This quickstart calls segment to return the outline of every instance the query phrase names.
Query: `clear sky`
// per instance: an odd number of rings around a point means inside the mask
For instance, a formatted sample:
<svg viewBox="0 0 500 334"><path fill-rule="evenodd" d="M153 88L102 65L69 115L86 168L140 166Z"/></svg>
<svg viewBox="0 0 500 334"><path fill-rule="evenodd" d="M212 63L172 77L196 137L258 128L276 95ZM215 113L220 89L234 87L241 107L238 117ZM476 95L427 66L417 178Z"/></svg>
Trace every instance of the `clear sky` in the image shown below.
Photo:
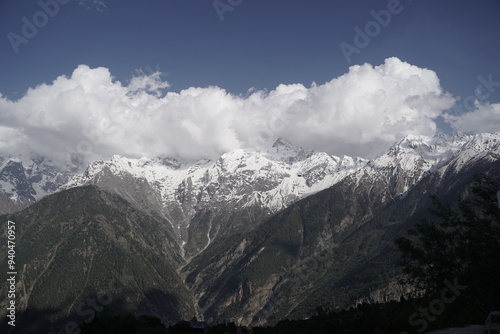
<svg viewBox="0 0 500 334"><path fill-rule="evenodd" d="M147 78L156 82L162 93L178 93L191 87L218 87L247 112L256 108L257 102L250 109L249 92L262 91L260 97L269 109L271 97L261 95L275 91L280 84L300 84L307 88L309 108L339 110L350 101L327 101L322 97L337 94L342 82L324 86L334 79L349 74L354 77L353 65L370 64L370 70L382 74L380 89L384 90L403 69L427 69L435 73L439 81L429 85L433 78L418 75L423 82L413 84L427 87L416 95L408 90L407 95L415 100L427 98L432 90L436 95L431 104L440 96L439 107L432 107L437 128L469 131L492 130L461 125L463 120L443 121L442 113L449 108L455 117L464 112L477 111L472 120L496 113L500 99L500 0L373 0L367 1L345 0L122 0L0 0L0 92L3 96L0 124L21 136L30 136L28 126L18 119L22 113L16 109L37 108L25 92L46 82L52 88L44 94L55 94L56 89L67 90L52 84L61 74L71 79L79 65L88 65L89 76L98 73L92 70L102 66L107 70L111 81L131 89L130 83L140 74L146 76L159 71L161 75ZM392 140L411 131L403 131L392 137L380 138L355 127L361 137L344 144L354 153L367 155L367 151L353 146L361 145L370 150L379 149ZM227 145L215 144L213 154L248 143L249 132L232 123L223 129L237 134L233 138L221 138ZM297 135L297 143L340 154L351 153L317 141L338 141L338 137L329 137L326 130L319 136ZM314 120L304 120L305 115L291 121L294 125L299 118L311 128L329 118L343 118L341 113L326 112ZM188 132L194 143L204 136L195 121L189 118L194 124ZM360 92L370 80L360 74ZM388 66L385 60L394 56L399 62ZM447 93L454 99L456 106L442 98ZM382 143L373 147L366 144L370 140ZM160 101L164 96L155 91L153 95ZM309 90L313 81L319 86L316 90ZM399 94L398 90L388 90L384 94ZM310 96L321 96L315 104ZM497 114L492 124L500 125ZM180 153L170 147L166 153ZM271 130L280 136L287 132ZM393 119L389 111L384 119ZM425 129L420 133L427 134L433 130ZM70 113L62 110L58 116ZM192 156L197 158L200 152L194 152Z"/></svg>

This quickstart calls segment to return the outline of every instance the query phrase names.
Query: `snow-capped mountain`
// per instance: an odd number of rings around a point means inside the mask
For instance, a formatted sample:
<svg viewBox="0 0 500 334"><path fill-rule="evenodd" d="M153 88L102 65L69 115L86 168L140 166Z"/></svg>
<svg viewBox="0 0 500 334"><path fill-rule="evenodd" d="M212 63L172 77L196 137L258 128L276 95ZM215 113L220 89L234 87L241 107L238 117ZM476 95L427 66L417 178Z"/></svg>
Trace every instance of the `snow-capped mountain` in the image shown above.
<svg viewBox="0 0 500 334"><path fill-rule="evenodd" d="M449 168L451 171L456 172L472 162L480 160L484 160L492 162L500 159L500 133L483 133L474 136L470 136L468 141L462 147L459 154L456 154L451 160L449 164ZM442 173L449 169L443 168Z"/></svg>
<svg viewBox="0 0 500 334"><path fill-rule="evenodd" d="M195 199L194 206L203 203L212 203L235 202L245 205L256 203L276 211L299 199L324 189L334 184L349 174L365 165L367 160L361 158L339 157L320 152L316 152L293 146L279 138L271 148L263 152L239 149L223 154L217 161L203 160L193 163L185 163L166 158L148 159L131 159L115 155L110 161L98 161L91 164L83 175L75 177L63 187L68 188L82 185L100 183L103 174L109 171L114 175L129 176L146 181L159 194L163 205L173 202L183 203L189 198Z"/></svg>
<svg viewBox="0 0 500 334"><path fill-rule="evenodd" d="M420 178L423 172L431 172L442 165L447 163L454 155L461 151L462 147L474 137L458 133L452 134L438 134L432 137L424 136L415 136L411 135L407 136L390 147L388 151L372 161L368 164L377 169L397 167L404 171L410 172L412 171L416 172L416 176Z"/></svg>
<svg viewBox="0 0 500 334"><path fill-rule="evenodd" d="M491 156L493 160L500 152L500 134L489 134L467 135L459 133L451 134L437 134L431 137L427 136L407 136L393 145L382 155L368 162L366 166L355 173L358 181L365 176L385 182L391 196L403 196L425 176L436 171L444 173L451 169L455 173L468 162L475 159L479 159L485 156Z"/></svg>
<svg viewBox="0 0 500 334"><path fill-rule="evenodd" d="M50 160L35 154L30 155L32 156L23 161L18 157L0 156L0 187L3 197L2 205L0 207L0 212L10 212L19 210L29 205L47 195L56 191L73 177L78 174L76 170L67 166L60 166Z"/></svg>
<svg viewBox="0 0 500 334"><path fill-rule="evenodd" d="M500 155L500 134L469 135L454 133L431 136L407 136L390 147L385 153L370 161L346 156L339 157L294 146L282 138L265 150L239 149L225 153L217 160L201 160L194 163L164 157L153 159L138 159L116 156L107 161L94 161L82 174L68 167L62 167L43 157L33 155L28 159L0 157L0 210L4 212L14 212L55 191L85 185L94 184L120 195L140 209L159 214L168 219L175 230L180 244L193 244L196 249L193 254L208 246L215 237L251 222L259 221L301 199L329 187L350 176L354 183L375 184L388 190L384 200L404 195L423 178L428 174L437 171L459 170L471 160L487 157L497 160Z"/></svg>

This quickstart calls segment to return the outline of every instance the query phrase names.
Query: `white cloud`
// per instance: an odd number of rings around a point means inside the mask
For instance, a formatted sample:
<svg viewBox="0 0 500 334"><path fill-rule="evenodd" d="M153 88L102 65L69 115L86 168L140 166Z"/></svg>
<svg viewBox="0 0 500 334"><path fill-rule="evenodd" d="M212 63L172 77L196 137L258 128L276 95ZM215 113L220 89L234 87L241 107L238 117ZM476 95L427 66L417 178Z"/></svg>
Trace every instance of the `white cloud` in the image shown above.
<svg viewBox="0 0 500 334"><path fill-rule="evenodd" d="M235 96L218 87L191 88L178 92L160 93L170 85L160 80L159 72L148 75L141 73L126 86L114 80L107 68L92 69L85 65L78 66L70 77L60 76L50 84L43 84L29 90L20 100L12 101L0 96L0 150L5 151L33 150L61 161L68 161L70 156L79 155L84 163L99 158L106 159L115 154L137 157L174 156L186 159L213 158L231 149L268 144L280 135L296 144L334 154L372 156L407 134L433 134L436 130L434 118L453 105L454 99L443 91L434 71L415 67L396 58L388 58L383 65L374 67L368 64L350 67L349 72L322 85L314 85L308 88L301 84L281 85L269 92L257 91L247 97Z"/></svg>
<svg viewBox="0 0 500 334"><path fill-rule="evenodd" d="M445 120L456 130L464 132L471 132L475 133L486 132L498 132L500 128L500 103L494 104L476 102L475 106L476 110L458 115L447 114L443 115Z"/></svg>
<svg viewBox="0 0 500 334"><path fill-rule="evenodd" d="M128 88L131 93L135 93L139 91L144 91L152 93L158 97L162 95L162 91L170 87L169 83L161 79L161 72L157 71L149 75L147 75L142 71L137 71L137 75L133 77L128 86Z"/></svg>

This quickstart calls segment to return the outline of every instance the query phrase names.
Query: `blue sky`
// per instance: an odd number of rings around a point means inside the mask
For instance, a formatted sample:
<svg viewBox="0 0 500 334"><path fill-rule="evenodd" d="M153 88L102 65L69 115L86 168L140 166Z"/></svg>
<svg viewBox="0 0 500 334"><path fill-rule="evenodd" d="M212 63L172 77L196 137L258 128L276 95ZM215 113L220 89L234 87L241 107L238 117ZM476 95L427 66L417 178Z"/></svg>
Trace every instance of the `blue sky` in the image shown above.
<svg viewBox="0 0 500 334"><path fill-rule="evenodd" d="M292 0L147 0L143 1L121 0L58 0L25 1L1 0L0 8L0 91L5 101L14 102L25 98L27 90L43 83L50 84L62 74L69 78L79 65L85 64L91 69L102 67L107 68L113 80L127 86L140 69L145 75L160 71L162 80L168 81L170 92L180 92L191 87L219 87L232 96L246 98L249 90L270 92L280 85L301 84L309 88L312 82L322 85L349 72L352 65L368 63L375 67L383 64L387 58L394 57L413 66L435 72L443 91L451 94L459 106L469 97L467 108L455 108L456 112L473 111L475 99L490 108L500 102L500 0L401 0L362 1ZM357 48L347 59L341 48L343 42ZM370 35L363 45L355 43L358 30ZM450 126L437 117L436 124L443 129ZM24 27L27 22L36 26L36 33ZM376 23L374 12L385 20L384 24ZM466 127L461 128L455 119L455 129L472 130ZM233 128L239 141L244 135ZM4 126L15 128L15 124L6 123L4 116ZM310 138L299 143L311 144L314 140ZM26 134L26 126L17 124ZM320 144L317 148L329 148ZM390 13L390 18L381 13ZM217 152L227 149L219 147Z"/></svg>
<svg viewBox="0 0 500 334"><path fill-rule="evenodd" d="M345 73L350 65L368 62L373 65L382 64L385 58L395 56L414 65L431 69L437 73L445 89L457 95L472 94L477 84L477 76L492 74L500 79L500 2L496 0L465 1L461 0L427 0L401 1L402 12L392 16L391 21L359 54L353 54L351 64L347 62L339 47L340 42L353 43L355 25L361 28L373 18L369 12L387 9L389 1L261 0L244 0L231 11L225 11L221 22L212 0L153 0L141 1L119 0L103 0L105 8L86 0L87 7L75 1L60 6L59 12L27 43L19 45L19 52L15 53L7 37L9 31L21 35L22 17L32 18L42 7L35 1L0 1L0 93L16 98L28 88L44 82L50 82L63 73L68 75L81 63L92 67L106 66L119 81L129 80L135 69L158 68L168 74L167 79L175 91L192 86L200 87L216 85L236 94L245 92L251 87L272 89L281 83L322 83Z"/></svg>

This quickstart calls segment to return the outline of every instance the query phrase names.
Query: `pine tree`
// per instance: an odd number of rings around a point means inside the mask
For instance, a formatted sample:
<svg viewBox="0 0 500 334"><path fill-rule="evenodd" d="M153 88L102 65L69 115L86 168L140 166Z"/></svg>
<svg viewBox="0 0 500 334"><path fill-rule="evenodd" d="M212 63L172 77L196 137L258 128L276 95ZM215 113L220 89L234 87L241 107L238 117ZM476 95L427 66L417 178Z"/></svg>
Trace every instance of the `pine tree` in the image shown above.
<svg viewBox="0 0 500 334"><path fill-rule="evenodd" d="M477 175L471 188L456 205L444 205L433 196L435 208L432 212L435 218L422 221L416 224L415 228L408 231L408 236L397 239L396 244L401 252L404 271L407 276L406 282L430 295L439 293L443 288L443 282L459 281L462 286L467 286L467 292L462 297L486 311L496 308L500 308L500 212L497 200L497 194L500 184L487 175Z"/></svg>

